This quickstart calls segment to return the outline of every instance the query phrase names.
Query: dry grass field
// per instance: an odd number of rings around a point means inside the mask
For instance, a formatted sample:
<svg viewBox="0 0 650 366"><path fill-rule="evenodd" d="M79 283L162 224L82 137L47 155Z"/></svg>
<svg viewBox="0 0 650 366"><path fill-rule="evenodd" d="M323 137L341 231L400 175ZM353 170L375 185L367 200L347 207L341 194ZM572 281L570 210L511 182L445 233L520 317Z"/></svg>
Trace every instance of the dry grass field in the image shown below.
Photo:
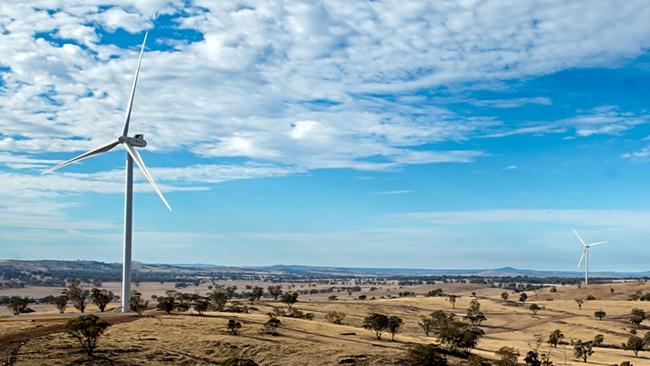
<svg viewBox="0 0 650 366"><path fill-rule="evenodd" d="M352 296L339 293L339 300L329 302L326 295L301 296L295 307L304 312L314 313L314 320L306 320L281 317L282 325L277 336L262 334L261 327L275 307L286 309L286 304L269 301L256 302L249 313L208 312L200 317L192 311L168 315L154 311L147 312L145 316L124 318L121 314L109 315L113 323L99 341L97 364L129 365L164 364L199 365L217 364L231 356L249 358L261 365L399 365L409 347L418 343L436 343L436 338L427 338L417 324L419 317L439 309L456 313L460 318L464 315L474 292L487 318L481 325L486 334L472 352L488 358L495 358L494 352L502 346L516 347L523 356L529 350L535 335L541 334L545 341L552 330L559 329L566 335L566 340L592 340L597 333L605 336L605 344L620 345L626 341L632 327L628 316L634 307L650 312L650 302L628 301L628 295L637 291L650 291L650 287L643 282L605 284L579 288L575 286L557 286L557 292L550 292L548 288L530 293L526 304L517 303L518 295L511 293L510 301L506 303L500 297L502 290L466 284L448 284L411 287L400 289L422 293L437 287L459 296L454 309L445 297L427 297L379 298L395 291L397 285L374 292L356 293ZM23 337L24 341L13 351L14 365L52 365L83 364L85 359L78 349L74 340L63 332L63 323L76 315L72 313L62 320L50 306L36 306L36 314L0 317L0 342ZM371 332L361 327L363 317L373 312L399 316L405 322L393 343L388 336L379 342ZM628 360L635 365L650 365L650 352L640 352L638 358L630 351L614 348L597 347L586 365L617 365ZM545 342L540 350L550 353L555 365L585 365L582 361L576 360L571 345L552 348ZM346 316L343 325L330 324L324 314L333 310L344 312ZM238 319L244 326L237 337L228 333L226 324L229 319ZM162 293L163 289L151 284L141 284L145 294ZM598 300L586 301L580 310L574 298L586 298L590 294ZM543 309L534 316L528 308L530 303L537 303ZM596 310L603 310L608 314L602 321L593 317ZM374 300L354 300L361 294L378 297ZM184 289L188 292L205 292L204 288ZM650 330L643 326L637 332L641 336ZM462 360L449 357L453 364L462 364Z"/></svg>

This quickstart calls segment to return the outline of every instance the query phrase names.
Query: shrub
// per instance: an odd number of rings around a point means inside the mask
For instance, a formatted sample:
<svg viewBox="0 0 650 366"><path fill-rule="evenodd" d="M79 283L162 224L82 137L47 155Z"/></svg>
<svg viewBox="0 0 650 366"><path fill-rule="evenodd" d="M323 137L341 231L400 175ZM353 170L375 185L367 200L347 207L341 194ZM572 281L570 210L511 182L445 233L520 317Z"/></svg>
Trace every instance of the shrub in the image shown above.
<svg viewBox="0 0 650 366"><path fill-rule="evenodd" d="M157 301L157 309L161 310L168 314L169 314L175 309L177 305L173 296L161 296L156 299Z"/></svg>
<svg viewBox="0 0 650 366"><path fill-rule="evenodd" d="M87 355L89 359L92 359L95 348L96 348L98 339L104 332L109 325L107 322L94 315L84 315L72 320L67 323L67 332L79 342L81 348Z"/></svg>
<svg viewBox="0 0 650 366"><path fill-rule="evenodd" d="M201 316L202 316L204 312L208 310L210 305L209 299L201 296L197 296L194 300L193 304L192 305L193 309Z"/></svg>
<svg viewBox="0 0 650 366"><path fill-rule="evenodd" d="M263 331L264 333L274 335L274 336L279 334L277 330L281 325L282 324L280 320L276 316L272 314L267 314L269 315L269 319L267 321L263 326Z"/></svg>
<svg viewBox="0 0 650 366"><path fill-rule="evenodd" d="M68 300L68 296L64 295L59 295L61 296L54 297L52 298L51 303L55 305L61 314L65 313L66 307L67 309Z"/></svg>
<svg viewBox="0 0 650 366"><path fill-rule="evenodd" d="M496 363L496 365L501 366L516 366L519 355L520 355L517 349L509 347L504 346L495 352L495 354L499 359Z"/></svg>
<svg viewBox="0 0 650 366"><path fill-rule="evenodd" d="M29 313L34 311L27 306L31 303L31 299L26 297L12 296L8 299L7 306L13 315L18 315L24 313Z"/></svg>
<svg viewBox="0 0 650 366"><path fill-rule="evenodd" d="M141 316L148 306L148 301L143 300L141 293L137 291L133 290L131 291L130 306L131 310L136 312L137 314Z"/></svg>
<svg viewBox="0 0 650 366"><path fill-rule="evenodd" d="M636 308L634 308L631 313L630 322L633 324L637 327L639 327L646 317L644 310Z"/></svg>
<svg viewBox="0 0 650 366"><path fill-rule="evenodd" d="M604 336L602 334L598 334L594 337L593 344L594 346L598 347L603 344L604 340Z"/></svg>
<svg viewBox="0 0 650 366"><path fill-rule="evenodd" d="M434 345L416 345L408 351L404 365L407 366L447 366L448 362L445 356L441 354L438 348Z"/></svg>
<svg viewBox="0 0 650 366"><path fill-rule="evenodd" d="M529 309L533 314L534 315L535 315L542 309L539 306L539 305L532 303L534 304L530 304Z"/></svg>
<svg viewBox="0 0 650 366"><path fill-rule="evenodd" d="M329 311L325 316L328 321L334 324L338 324L338 325L342 324L344 319L346 315L344 312L334 311Z"/></svg>
<svg viewBox="0 0 650 366"><path fill-rule="evenodd" d="M288 293L289 292L282 294L280 298L280 301L287 304L289 308L290 310L294 304L298 301L298 296L300 295L296 292Z"/></svg>
<svg viewBox="0 0 650 366"><path fill-rule="evenodd" d="M230 332L234 335L238 335L239 332L242 326L240 322L239 321L234 319L230 319L227 324L227 327Z"/></svg>
<svg viewBox="0 0 650 366"><path fill-rule="evenodd" d="M252 360L243 358L231 357L222 362L220 365L225 366L258 366L258 364Z"/></svg>
<svg viewBox="0 0 650 366"><path fill-rule="evenodd" d="M509 297L509 293L507 292L502 292L500 296L501 296L502 300L505 302L507 302Z"/></svg>

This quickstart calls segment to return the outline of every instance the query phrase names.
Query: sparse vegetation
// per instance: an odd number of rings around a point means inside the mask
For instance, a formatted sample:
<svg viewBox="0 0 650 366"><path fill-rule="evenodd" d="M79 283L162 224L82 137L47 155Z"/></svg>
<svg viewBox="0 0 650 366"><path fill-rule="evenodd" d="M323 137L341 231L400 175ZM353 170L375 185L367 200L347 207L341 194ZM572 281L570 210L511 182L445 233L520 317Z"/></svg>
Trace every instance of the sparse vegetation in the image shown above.
<svg viewBox="0 0 650 366"><path fill-rule="evenodd" d="M412 347L408 352L406 359L404 363L405 366L447 366L448 362L446 358L435 345L417 345Z"/></svg>
<svg viewBox="0 0 650 366"><path fill-rule="evenodd" d="M586 363L589 357L594 353L593 348L592 342L591 341L587 342L584 342L580 340L577 340L574 345L574 354L577 359L581 359L582 361Z"/></svg>
<svg viewBox="0 0 650 366"><path fill-rule="evenodd" d="M334 324L339 324L337 325L343 324L343 321L346 315L344 312L338 311L329 311L326 315L326 320Z"/></svg>
<svg viewBox="0 0 650 366"><path fill-rule="evenodd" d="M238 335L242 326L240 322L238 320L234 319L230 319L227 324L227 327L231 334L234 335Z"/></svg>
<svg viewBox="0 0 650 366"><path fill-rule="evenodd" d="M92 288L90 295L90 298L93 304L94 304L99 308L100 312L104 312L107 305L114 300L114 294L110 291L100 289L96 288Z"/></svg>
<svg viewBox="0 0 650 366"><path fill-rule="evenodd" d="M99 338L104 332L109 325L107 322L94 315L90 314L91 315L82 315L76 319L70 320L67 324L67 330L70 335L78 341L81 348L86 354L90 360L92 360L94 352L97 346L97 342Z"/></svg>
<svg viewBox="0 0 650 366"><path fill-rule="evenodd" d="M71 282L68 286L63 292L63 295L67 296L69 300L73 303L73 305L76 309L82 313L84 313L89 295L89 290L81 288L79 283L75 282Z"/></svg>

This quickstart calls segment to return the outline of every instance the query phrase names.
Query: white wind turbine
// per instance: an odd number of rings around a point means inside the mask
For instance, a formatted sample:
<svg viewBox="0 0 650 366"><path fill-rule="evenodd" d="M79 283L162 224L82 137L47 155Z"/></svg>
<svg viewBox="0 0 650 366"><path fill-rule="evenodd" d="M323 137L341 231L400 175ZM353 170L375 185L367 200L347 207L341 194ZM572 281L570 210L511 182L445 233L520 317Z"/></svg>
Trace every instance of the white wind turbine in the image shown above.
<svg viewBox="0 0 650 366"><path fill-rule="evenodd" d="M585 281L585 285L588 285L589 263L589 252L591 247L594 246L604 244L608 241L603 241L590 243L586 243L583 239L578 233L575 229L572 230L580 242L583 246L582 254L578 263L577 268L578 270L584 258L585 264L584 263Z"/></svg>
<svg viewBox="0 0 650 366"><path fill-rule="evenodd" d="M123 266L122 279L122 312L126 312L130 311L130 292L131 270L132 238L132 210L133 188L133 160L135 162L160 198L165 206L171 211L171 207L166 200L147 169L136 147L143 148L147 144L142 134L137 134L132 137L128 137L129 126L131 114L137 82L145 46L147 37L146 32L143 42L126 110L123 130L121 135L115 140L102 146L98 147L44 171L42 174L46 174L75 162L110 151L118 145L122 145L126 151L125 197L124 226Z"/></svg>

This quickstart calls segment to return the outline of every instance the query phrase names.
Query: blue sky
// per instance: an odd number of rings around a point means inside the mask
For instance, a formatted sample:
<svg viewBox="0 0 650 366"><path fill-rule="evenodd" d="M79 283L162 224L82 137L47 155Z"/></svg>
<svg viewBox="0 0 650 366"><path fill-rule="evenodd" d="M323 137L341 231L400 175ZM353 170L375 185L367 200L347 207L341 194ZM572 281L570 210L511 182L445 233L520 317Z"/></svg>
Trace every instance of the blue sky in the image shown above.
<svg viewBox="0 0 650 366"><path fill-rule="evenodd" d="M150 145L141 153L175 211L168 213L140 174L136 173L134 257L138 261L236 265L295 264L443 268L486 268L504 266L543 269L574 269L581 249L570 229L575 226L589 241L609 240L609 244L593 249L591 265L594 270L649 271L650 155L650 8L644 1L540 2L502 1L388 1L366 2L324 1L259 3L242 1L44 1L0 5L0 258L31 258L121 260L123 153L115 151L42 177L39 171L118 136L139 46L145 31L150 32L131 123L133 133L143 132Z"/></svg>

